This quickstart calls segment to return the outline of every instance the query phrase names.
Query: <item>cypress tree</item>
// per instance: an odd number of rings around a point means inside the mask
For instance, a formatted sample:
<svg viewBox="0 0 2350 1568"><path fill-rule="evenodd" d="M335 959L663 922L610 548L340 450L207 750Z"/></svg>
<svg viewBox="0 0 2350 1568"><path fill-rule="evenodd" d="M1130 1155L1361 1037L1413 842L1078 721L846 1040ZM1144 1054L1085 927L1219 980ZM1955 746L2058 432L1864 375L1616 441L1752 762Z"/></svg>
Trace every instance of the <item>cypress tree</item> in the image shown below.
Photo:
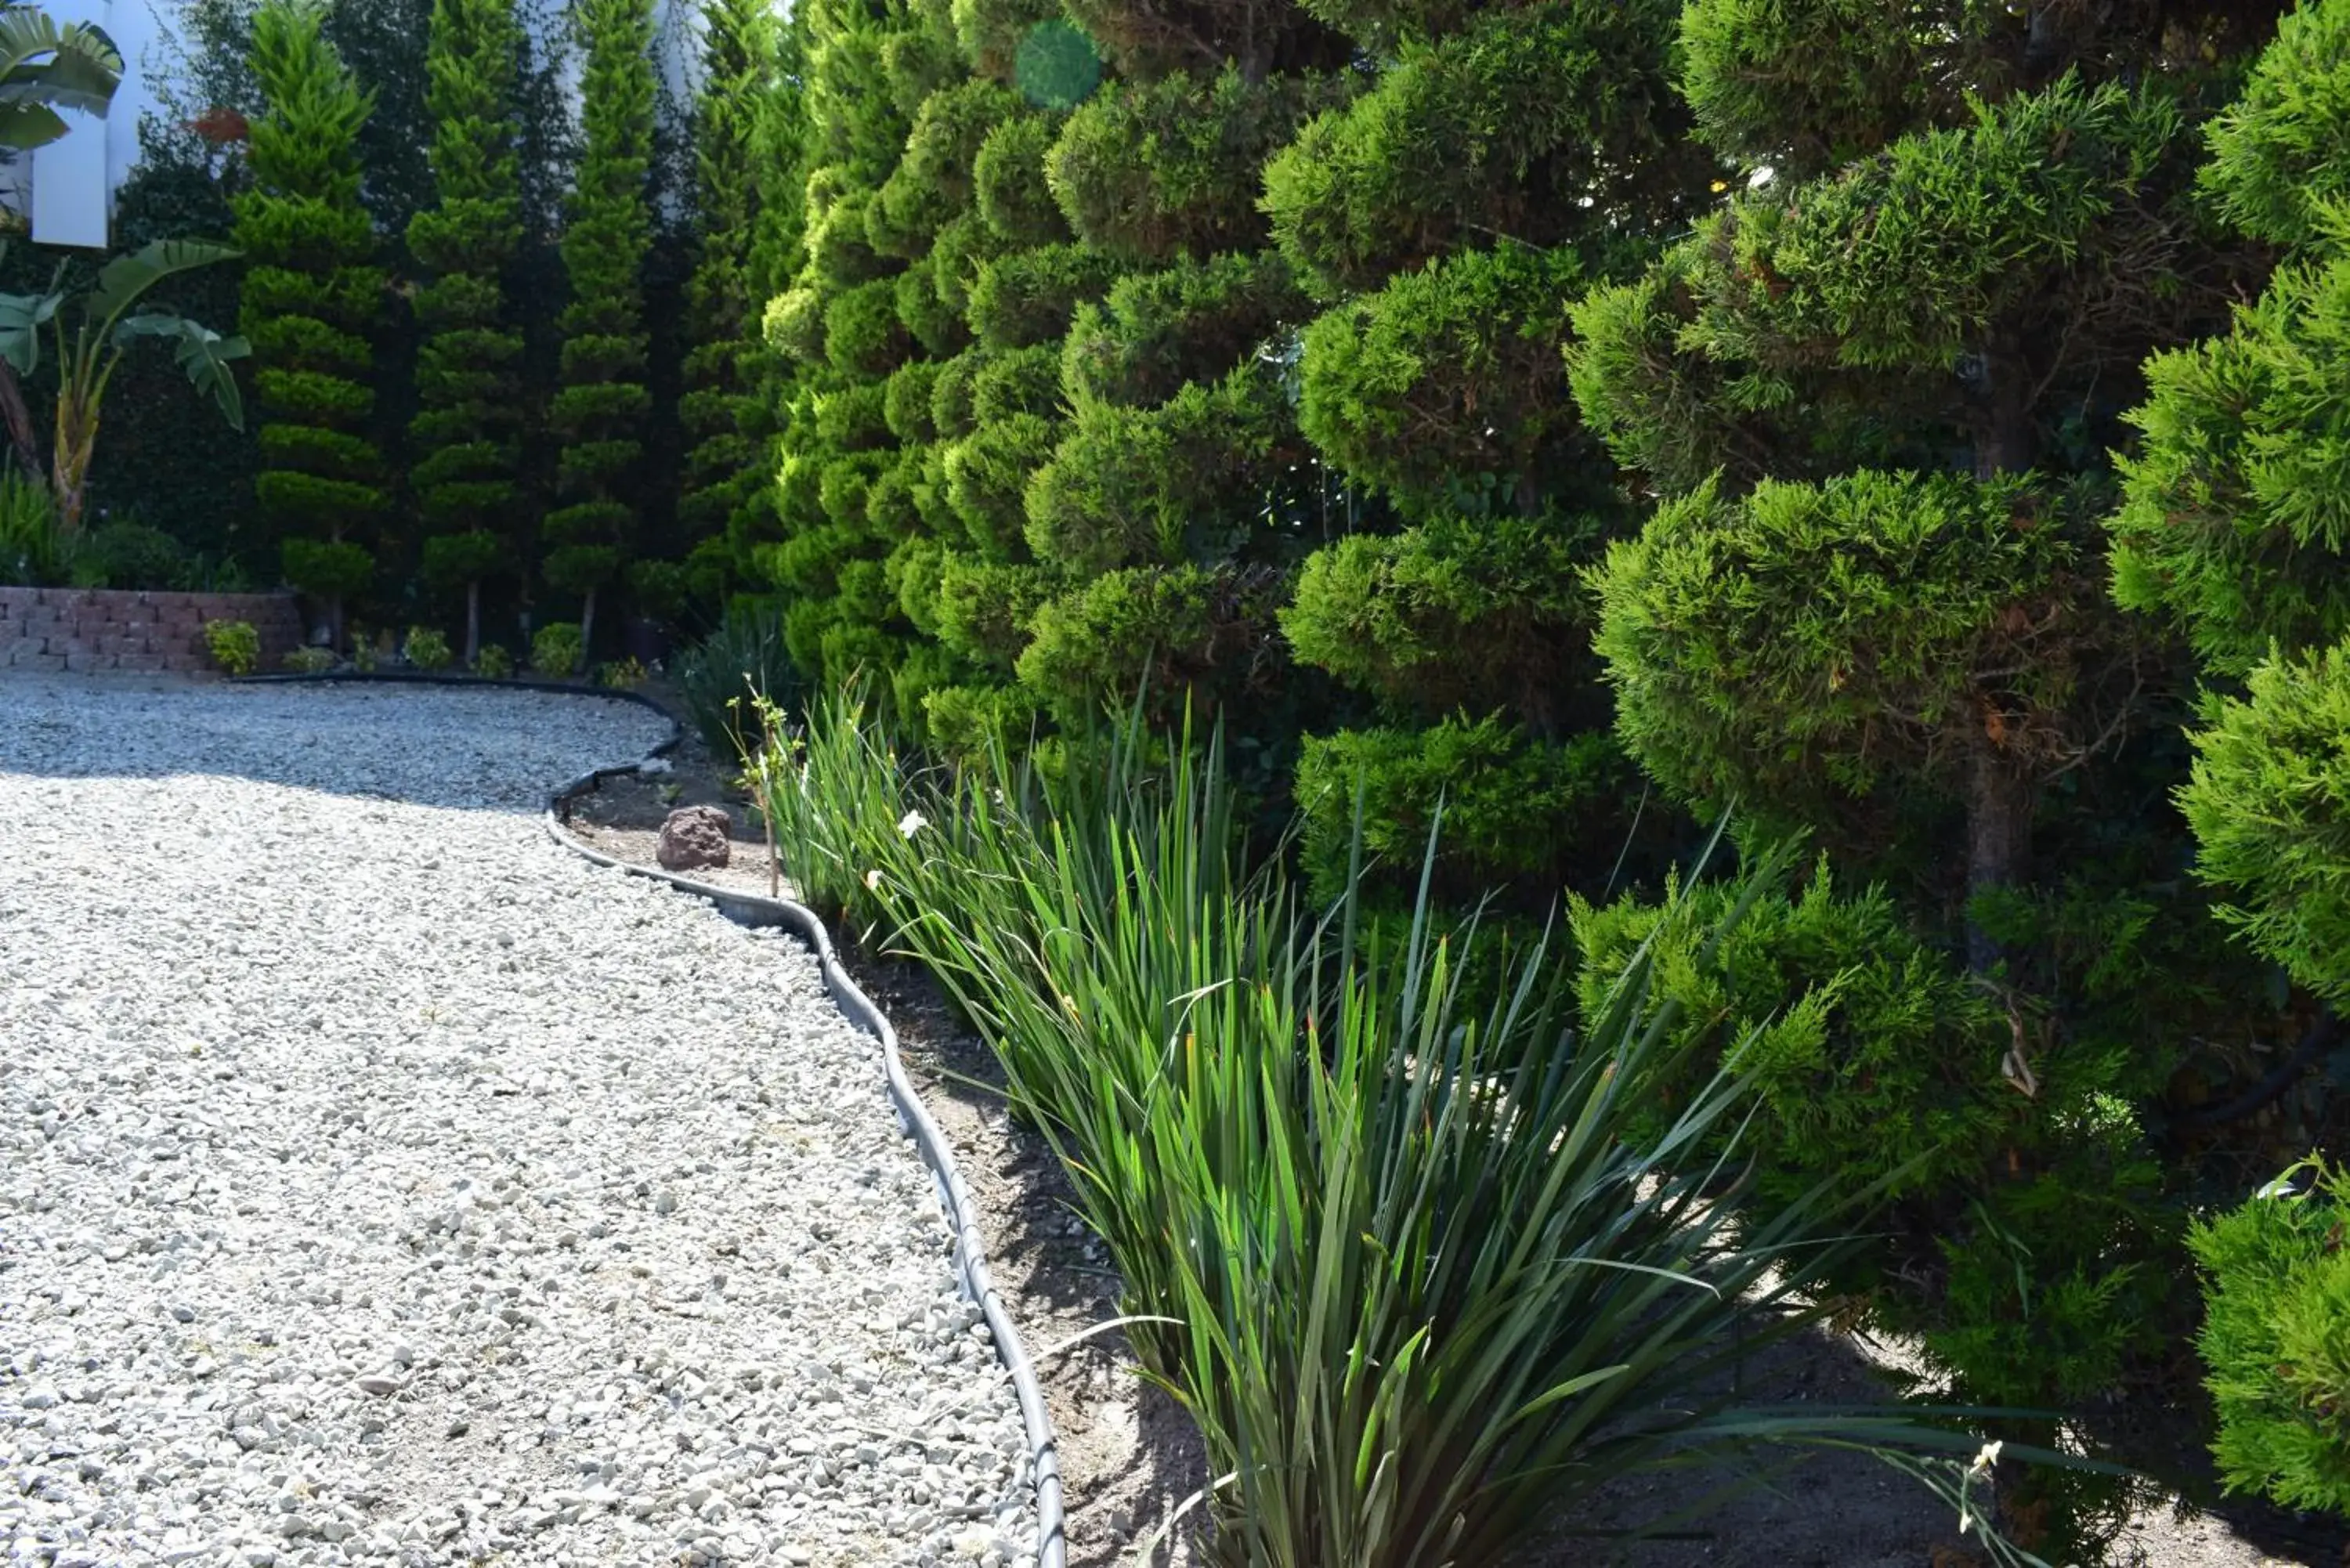
<svg viewBox="0 0 2350 1568"><path fill-rule="evenodd" d="M1569 379L1584 418L1664 504L1589 575L1621 738L1668 793L1712 811L1736 801L1751 832L1806 828L1844 863L1891 879L1920 936L1962 961L2001 999L2015 1033L1996 1078L1947 1061L1952 1089L1992 1116L1843 1104L1850 1126L1937 1127L1939 1181L1903 1197L1865 1276L1882 1322L1915 1332L1965 1397L2024 1406L2090 1396L2163 1342L2183 1262L2143 1127L2207 1040L2282 1023L2244 1009L2257 980L2207 938L2203 901L2164 872L2184 847L2160 800L2173 782L2156 718L2179 697L2168 651L2109 604L2100 519L2115 487L2107 449L2146 352L2208 330L2251 258L2214 241L2192 198L2198 126L2263 19L2232 5L2083 9L1923 4L1887 13L1865 0L1692 0L1681 17L1681 84L1702 138L1732 166L1724 200L1636 279L1596 289L1574 310ZM1891 1166L1866 1134L1790 1157L1825 1162L1784 1173L1873 1177Z"/></svg>
<svg viewBox="0 0 2350 1568"><path fill-rule="evenodd" d="M1961 460L1984 493L1978 503L1909 483L1878 499L1912 514L1906 525L1823 492L1808 511L1823 528L1867 530L1851 536L1863 558L1905 527L1929 531L2012 504L2019 529L2056 530L2093 565L2095 506L2065 501L2068 474L2091 483L2104 472L2103 446L2061 422L2085 410L2110 429L2116 410L2099 387L2152 346L2189 334L2219 306L2225 257L2213 258L2189 202L2193 125L2211 74L2199 54L2234 36L2225 15L2203 17L2192 49L2178 34L2139 22L2081 23L2079 33L2036 38L2022 18L1952 5L1940 24L1821 58L1823 31L1856 21L1850 5L1762 6L1708 0L1688 11L1688 90L1704 130L1726 155L1767 166L1767 182L1705 219L1697 235L1635 284L1599 292L1578 311L1577 392L1586 414L1661 488L1692 495L1716 467L1723 472L1704 517L1670 510L1659 527L1684 530L1691 549L1756 552L1799 571L1789 545L1835 552L1842 535L1796 535L1773 544L1742 495L1764 478L1815 486L1858 468L1929 473ZM1979 577L1974 548L1887 556L1886 592L1929 607L1942 601L1929 572L2025 628L1948 628L1931 613L1814 639L1787 619L1768 627L1771 642L1740 661L1735 680L1699 652L1752 612L1751 580L1737 572L1668 586L1663 541L1618 547L1599 582L1612 675L1626 710L1626 734L1650 769L1700 800L1738 794L1762 809L1856 824L1869 797L1898 788L1955 795L1965 819L1965 889L1970 898L2027 880L2033 815L2044 784L2118 735L2116 694L2143 657L2136 634L2104 610L2095 570ZM1849 726L1801 742L1769 718L1801 689ZM1755 726L1742 743L1713 740L1708 710L1742 709ZM1981 107L1918 98L1920 81L1965 82ZM1898 763L1883 745L1890 724L1932 733ZM1912 669L1951 683L1921 708L1906 682ZM1981 924L1971 938L1977 967L1997 955ZM2020 676L2009 638L2034 643Z"/></svg>
<svg viewBox="0 0 2350 1568"><path fill-rule="evenodd" d="M784 457L785 418L796 370L793 361L768 337L766 315L770 304L792 287L806 262L804 243L810 132L806 87L809 24L807 8L795 8L787 19L773 26L768 76L758 86L754 106L752 178L758 186L756 214L744 260L748 322L740 371L751 383L750 394L740 409L743 434L754 442L738 504L727 518L723 556L716 575L738 584L761 584L760 552L780 540L775 479ZM709 573L707 555L697 573Z"/></svg>
<svg viewBox="0 0 2350 1568"><path fill-rule="evenodd" d="M1555 0L1523 7L1389 5L1372 0L1315 0L1313 9L1383 64L1367 92L1315 118L1265 168L1264 202L1282 257L1325 308L1301 333L1299 422L1319 453L1357 493L1349 534L1306 560L1281 623L1297 654L1373 700L1384 723L1307 739L1297 784L1315 867L1343 874L1359 783L1370 843L1409 860L1442 794L1453 824L1445 856L1464 885L1515 877L1544 903L1564 881L1608 876L1638 823L1653 831L1668 814L1644 808L1636 771L1609 734L1612 705L1598 678L1580 570L1632 522L1607 454L1575 419L1561 356L1570 305L1592 285L1636 267L1705 197L1715 161L1695 140L1669 69L1680 9L1678 0Z"/></svg>
<svg viewBox="0 0 2350 1568"><path fill-rule="evenodd" d="M1336 60L1336 38L1295 10L1272 22L1230 12L1235 50L1263 80L1214 59L1111 55L1135 83L1102 87L1084 40L1044 6L919 5L873 13L813 11L809 99L815 131L806 269L768 314L769 335L801 365L776 491L784 539L764 559L786 604L786 638L795 660L821 678L888 670L895 710L950 750L1028 728L1035 712L1087 713L1102 696L1128 693L1155 649L1154 691L1171 702L1194 681L1215 701L1253 689L1264 701L1286 701L1275 659L1226 657L1235 648L1266 649L1287 545L1260 524L1296 445L1277 369L1255 359L1294 288L1210 265L1218 249L1265 243L1249 187L1265 153L1336 90L1282 67ZM1100 320L1087 353L1107 353L1131 314L1137 352L1160 359L1149 378L1097 384L1069 362L1081 322ZM1149 293L1139 277L1172 261L1199 275L1197 284ZM1126 25L1107 10L1082 18L1106 39ZM1044 37L1074 47L1057 67Z"/></svg>
<svg viewBox="0 0 2350 1568"><path fill-rule="evenodd" d="M639 434L651 406L645 377L649 344L643 320L643 268L652 240L649 193L655 92L650 50L653 28L650 0L577 0L572 17L583 53L582 99L583 147L560 249L571 296L560 318L563 341L559 388L551 408L551 421L563 440L557 472L558 505L542 522L547 545L540 570L550 587L581 597L582 651L590 658L598 594L620 572L637 513L629 495L643 447Z"/></svg>
<svg viewBox="0 0 2350 1568"><path fill-rule="evenodd" d="M1297 6L1201 5L1180 22L1149 6L1104 2L1070 7L1114 74L1067 115L1043 156L1044 182L1072 238L993 261L972 298L972 321L983 348L1009 348L1008 333L1053 349L1060 366L1060 429L1008 423L1005 436L1034 432L1014 514L1025 552L968 563L943 582L964 620L993 637L1008 628L1021 709L1076 719L1145 688L1168 714L1186 701L1219 715L1255 754L1276 765L1315 688L1295 680L1273 623L1305 536L1325 501L1322 477L1305 459L1281 345L1306 306L1289 267L1274 253L1255 188L1263 160L1313 114L1344 98L1345 40ZM1041 205L1012 183L987 203L1008 233ZM1049 312L1033 329L1021 314L1030 297ZM1009 79L1027 88L1015 51Z"/></svg>
<svg viewBox="0 0 2350 1568"><path fill-rule="evenodd" d="M375 404L369 331L380 320L385 281L372 225L361 202L358 137L373 102L321 35L322 9L308 0L266 0L254 17L250 59L265 109L250 126L252 187L234 200L236 241L251 261L243 288L240 326L255 350L263 467L255 487L262 513L282 541L285 574L295 586L328 605L332 641L340 646L345 599L368 587L376 563L363 538L386 508L381 455L367 432Z"/></svg>
<svg viewBox="0 0 2350 1568"><path fill-rule="evenodd" d="M963 333L957 312L935 297L931 256L949 218L967 206L971 143L957 89L969 86L944 4L893 5L875 9L830 0L808 6L806 84L809 164L804 264L792 287L770 306L767 338L793 365L774 493L777 542L759 551L759 568L782 602L785 644L794 662L812 679L838 681L859 670L878 683L877 695L919 724L921 693L946 659L910 614L903 590L910 558L940 519L925 473L930 431L907 424L907 390L932 345L951 348Z"/></svg>
<svg viewBox="0 0 2350 1568"><path fill-rule="evenodd" d="M502 275L522 244L521 201L513 103L521 43L510 0L435 0L428 47L427 105L434 126L431 155L435 204L411 220L407 234L411 254L433 275L415 294L415 310L424 332L416 371L419 411L410 427L419 455L411 474L428 535L422 548L422 574L434 587L464 591L464 660L471 665L479 650L481 582L511 559L521 493L516 466L522 338L507 310Z"/></svg>
<svg viewBox="0 0 2350 1568"><path fill-rule="evenodd" d="M683 542L710 588L722 587L723 569L712 551L723 551L727 526L763 481L757 470L764 453L756 413L760 320L767 296L755 294L752 251L760 244L772 182L758 177L758 164L774 132L762 130L762 116L774 116L779 26L757 0L712 0L702 9L702 78L697 93L693 152L698 255L686 296L688 342L681 416L691 442L678 510Z"/></svg>
<svg viewBox="0 0 2350 1568"><path fill-rule="evenodd" d="M2130 416L2145 438L2126 473L2125 503L2113 517L2115 597L2177 626L2192 644L2210 680L2192 775L2179 797L2199 846L2199 871L2230 898L2219 912L2252 949L2336 1010L2350 1001L2350 474L2343 457L2350 424L2350 0L2321 0L2286 17L2236 104L2214 123L2201 186L2235 229L2278 248L2283 262L2258 298L2238 309L2226 334L2156 356L2147 367L2148 400Z"/></svg>

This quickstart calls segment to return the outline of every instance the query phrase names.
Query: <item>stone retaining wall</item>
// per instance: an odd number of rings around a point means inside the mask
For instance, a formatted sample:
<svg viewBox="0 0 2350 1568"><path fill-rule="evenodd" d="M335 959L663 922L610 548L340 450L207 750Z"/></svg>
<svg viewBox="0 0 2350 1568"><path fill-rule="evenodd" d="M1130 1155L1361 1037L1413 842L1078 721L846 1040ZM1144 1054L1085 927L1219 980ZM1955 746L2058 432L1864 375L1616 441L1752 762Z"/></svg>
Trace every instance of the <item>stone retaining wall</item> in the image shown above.
<svg viewBox="0 0 2350 1568"><path fill-rule="evenodd" d="M261 637L260 670L271 670L304 639L305 630L296 598L292 594L215 594L0 587L0 668L58 672L121 671L195 673L215 669L203 634L203 623L215 618L252 623Z"/></svg>

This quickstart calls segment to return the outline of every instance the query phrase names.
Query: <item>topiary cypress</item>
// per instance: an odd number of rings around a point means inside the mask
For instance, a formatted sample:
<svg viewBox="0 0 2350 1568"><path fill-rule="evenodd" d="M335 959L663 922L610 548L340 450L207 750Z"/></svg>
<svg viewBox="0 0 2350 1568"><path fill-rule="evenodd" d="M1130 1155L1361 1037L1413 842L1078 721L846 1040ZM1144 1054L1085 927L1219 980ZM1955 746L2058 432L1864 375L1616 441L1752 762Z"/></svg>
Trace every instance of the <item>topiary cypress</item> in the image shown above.
<svg viewBox="0 0 2350 1568"><path fill-rule="evenodd" d="M760 319L765 302L754 257L770 221L763 206L778 186L760 176L759 161L774 154L775 131L761 122L777 112L769 99L797 88L776 81L779 26L764 6L743 0L714 0L703 8L702 73L696 98L694 152L697 260L687 288L685 387L680 412L692 448L687 458L678 514L689 558L702 563L700 587L722 590L724 577L710 581L714 556L703 542L720 538L766 478L759 471L766 455L759 427Z"/></svg>
<svg viewBox="0 0 2350 1568"><path fill-rule="evenodd" d="M522 524L516 446L519 435L521 336L507 308L503 275L522 244L521 198L513 104L521 40L510 0L436 0L428 47L428 106L432 118L433 204L408 225L409 249L432 275L415 292L414 306L424 333L417 366L418 414L410 426L418 454L411 476L427 533L421 561L425 580L438 587L463 590L465 601L464 662L473 664L480 647L482 580L510 565Z"/></svg>
<svg viewBox="0 0 2350 1568"><path fill-rule="evenodd" d="M591 659L597 595L618 576L626 556L637 513L631 496L650 399L645 383L648 341L643 323L643 267L652 241L649 192L655 86L651 59L652 16L648 0L576 0L572 20L583 52L581 158L560 250L571 296L562 316L561 385L551 405L552 424L563 439L557 474L559 504L542 520L547 546L540 568L550 587L581 597L582 648Z"/></svg>
<svg viewBox="0 0 2350 1568"><path fill-rule="evenodd" d="M234 198L235 238L250 262L242 296L240 328L253 344L262 414L256 500L281 543L287 580L328 607L331 638L339 648L345 599L368 587L375 559L364 540L388 507L381 455L368 433L375 402L370 332L380 321L386 275L373 262L379 244L359 196L362 176L357 140L373 102L321 35L322 8L307 0L267 0L254 16L251 62L265 109L251 125L251 188Z"/></svg>
<svg viewBox="0 0 2350 1568"><path fill-rule="evenodd" d="M2350 1436L2343 1431L2342 1407L2350 1394L2350 1252L2342 1243L2350 1223L2350 1179L2321 1156L2313 1156L2268 1183L2240 1207L2197 1224L2189 1242L2206 1272L2206 1318L2198 1341L2220 1424L2212 1452L2227 1490L2262 1493L2289 1508L2350 1517Z"/></svg>
<svg viewBox="0 0 2350 1568"><path fill-rule="evenodd" d="M746 396L735 405L743 436L753 443L734 507L726 519L719 576L744 586L759 582L758 552L780 539L776 486L795 370L791 358L770 329L771 304L789 290L803 267L810 132L806 86L809 23L806 9L795 9L790 17L772 26L768 72L755 88L753 105L751 177L759 189L749 244L743 257L743 292L749 313L737 372L747 381ZM698 574L706 574L720 545L697 546Z"/></svg>
<svg viewBox="0 0 2350 1568"><path fill-rule="evenodd" d="M1069 109L1036 166L1034 133L1002 131L982 151L982 209L1015 249L980 266L970 288L970 318L981 343L1000 352L1052 348L1060 371L1054 407L1024 406L997 427L981 394L968 452L993 456L1014 444L1027 469L1019 487L1023 575L966 573L947 581L1017 596L1001 613L962 600L947 626L1027 624L1035 640L1013 662L1027 698L1006 708L1080 719L1104 701L1129 701L1147 670L1149 699L1170 715L1188 699L1268 758L1289 745L1301 697L1272 620L1305 526L1326 501L1322 473L1304 461L1280 344L1305 303L1268 244L1254 194L1262 161L1313 111L1343 99L1343 41L1300 8L1201 9L1194 32L1143 7L1105 2L1069 9L1116 74ZM1038 176L1060 210L1057 226L1036 208ZM975 465L958 452L949 474L966 480Z"/></svg>
<svg viewBox="0 0 2350 1568"><path fill-rule="evenodd" d="M1629 764L1593 765L1608 742L1609 704L1589 647L1591 618L1575 575L1632 517L1613 487L1615 466L1576 419L1561 356L1571 305L1591 284L1636 265L1703 198L1715 161L1693 138L1669 72L1679 5L1562 0L1516 9L1318 1L1315 12L1383 59L1367 89L1314 117L1265 166L1263 207L1289 275L1326 306L1297 337L1298 423L1320 459L1348 483L1347 533L1307 562L1281 622L1293 648L1373 703L1377 727L1310 738L1305 761L1317 777L1343 759L1365 770L1366 801L1395 815L1371 831L1399 842L1430 817L1440 791L1526 804L1523 834L1449 835L1443 872L1470 885L1513 883L1526 904L1547 903L1561 883L1645 871L1671 815L1619 788ZM1340 842L1352 831L1349 792L1317 789L1302 797L1316 838ZM1577 782L1594 793L1572 807L1556 792ZM1644 852L1624 853L1637 826ZM1459 744L1465 722L1481 744Z"/></svg>
<svg viewBox="0 0 2350 1568"><path fill-rule="evenodd" d="M980 155L999 130L1039 115L1003 81L969 74L947 5L920 2L870 12L811 8L809 237L806 267L768 314L769 340L798 362L775 492L784 542L764 553L765 572L786 599L786 639L795 659L820 679L889 671L883 699L919 729L930 692L977 678L968 641L941 641L940 587L951 565L1024 563L1019 498L1028 472L1049 453L1057 349L1028 339L1066 315L1077 278L1016 269L994 284L1008 351L974 350L969 310L990 263L1015 250L979 213ZM931 417L941 384L956 366L961 411L943 428ZM977 441L970 413L983 404L993 426ZM986 397L972 399L983 365L988 369Z"/></svg>
<svg viewBox="0 0 2350 1568"><path fill-rule="evenodd" d="M2156 639L2110 608L2099 517L2115 491L2108 450L2146 351L2207 331L2254 259L2214 236L2194 194L2198 131L2262 23L2256 9L2210 5L2070 12L1944 4L1905 7L1902 26L1853 0L1691 0L1682 14L1680 83L1703 139L1729 163L1721 200L1640 276L1598 287L1573 311L1570 384L1585 421L1664 504L1590 576L1624 740L1675 797L1818 834L1841 866L1885 876L1922 942L1962 959L2010 1006L2007 1138L1947 1165L1946 1181L1898 1205L1883 1251L1882 1320L1914 1331L1959 1390L2025 1405L2121 1372L2173 1330L2183 1258L2145 1134L2174 1085L2212 1071L2210 1031L2289 1029L2289 1012L2244 1005L2255 978L2207 934L2205 901L2159 870L2185 847L2163 798L2178 775L2154 717L2184 697ZM2074 1222L2084 1205L2107 1217L2091 1234ZM1856 1179L1888 1168L1856 1154Z"/></svg>
<svg viewBox="0 0 2350 1568"><path fill-rule="evenodd" d="M2350 326L2350 5L2310 4L2286 18L2237 103L2213 123L2202 189L2240 231L2283 248L2285 262L2258 298L2237 311L2228 333L2157 355L2147 366L2149 397L2130 417L2145 437L2126 472L2126 501L2114 518L2116 597L2131 607L2158 614L2180 627L2209 667L2241 676L2279 646L2293 650L2350 635L2350 467L2345 467L2344 437L2350 432L2350 385L2342 348Z"/></svg>
<svg viewBox="0 0 2350 1568"><path fill-rule="evenodd" d="M2233 106L2212 124L2202 187L2241 231L2283 247L2284 264L2222 335L2158 355L2147 365L2148 400L2129 416L2145 437L2126 472L2125 503L2113 516L2115 595L2124 605L2158 616L2183 629L2216 685L2204 702L2192 776L2178 795L2199 847L2198 870L2230 900L2220 911L2254 950L2336 1009L2350 997L2350 830L2343 818L2345 745L2350 745L2350 0L2323 0L2287 16Z"/></svg>

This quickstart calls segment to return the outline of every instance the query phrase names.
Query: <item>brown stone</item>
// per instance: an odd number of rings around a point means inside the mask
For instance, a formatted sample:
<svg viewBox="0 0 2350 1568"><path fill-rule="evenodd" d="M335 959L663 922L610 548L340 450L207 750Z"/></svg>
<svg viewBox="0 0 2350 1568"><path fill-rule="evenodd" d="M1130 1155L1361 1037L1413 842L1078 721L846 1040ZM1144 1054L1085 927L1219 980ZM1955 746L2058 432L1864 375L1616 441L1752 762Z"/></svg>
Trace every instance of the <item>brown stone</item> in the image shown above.
<svg viewBox="0 0 2350 1568"><path fill-rule="evenodd" d="M730 863L730 815L721 807L704 805L683 807L671 813L660 828L656 855L664 868L680 871L705 867L724 867Z"/></svg>

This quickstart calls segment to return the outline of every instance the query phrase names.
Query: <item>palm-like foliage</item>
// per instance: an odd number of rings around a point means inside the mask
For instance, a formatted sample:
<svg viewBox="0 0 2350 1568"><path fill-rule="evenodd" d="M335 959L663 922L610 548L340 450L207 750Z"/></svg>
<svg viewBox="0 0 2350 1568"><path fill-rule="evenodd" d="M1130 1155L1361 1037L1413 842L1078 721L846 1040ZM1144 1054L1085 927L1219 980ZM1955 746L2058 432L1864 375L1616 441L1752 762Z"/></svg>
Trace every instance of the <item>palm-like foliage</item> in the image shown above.
<svg viewBox="0 0 2350 1568"><path fill-rule="evenodd" d="M1737 1359L1816 1315L1804 1298L1871 1195L1823 1190L1765 1219L1741 1218L1736 1128L1754 1102L1734 1058L1656 1128L1658 1086L1689 1073L1641 953L1595 1013L1575 1016L1571 965L1536 947L1504 964L1499 986L1464 981L1475 926L1440 931L1424 888L1408 940L1392 951L1360 935L1353 890L1326 912L1305 909L1278 869L1245 870L1216 746L1149 767L1139 731L1082 766L909 777L884 740L835 711L818 715L797 751L755 766L789 869L809 895L873 919L936 971L1002 1056L1014 1100L1045 1129L1122 1272L1139 1363L1196 1417L1212 1464L1211 1560L1237 1568L1416 1568L1495 1562L1545 1521L1592 1519L1624 1477L1797 1444L1885 1447L1961 1502L1975 1471L1916 1452L1973 1443L1890 1415L1741 1409L1731 1394Z"/></svg>
<svg viewBox="0 0 2350 1568"><path fill-rule="evenodd" d="M62 138L70 128L59 111L66 109L104 118L120 82L123 61L105 31L83 22L61 24L32 5L0 6L0 148L20 151L36 148Z"/></svg>
<svg viewBox="0 0 2350 1568"><path fill-rule="evenodd" d="M69 536L80 523L104 394L125 353L139 340L168 342L194 387L210 396L234 428L243 429L242 398L231 363L250 352L243 337L227 337L169 309L133 310L150 291L172 276L234 257L240 253L224 245L195 240L162 240L112 259L100 269L92 286L76 296L66 289L62 265L47 290L37 295L0 295L0 358L18 375L29 377L39 364L45 327L50 334L59 366L52 483L60 531Z"/></svg>

